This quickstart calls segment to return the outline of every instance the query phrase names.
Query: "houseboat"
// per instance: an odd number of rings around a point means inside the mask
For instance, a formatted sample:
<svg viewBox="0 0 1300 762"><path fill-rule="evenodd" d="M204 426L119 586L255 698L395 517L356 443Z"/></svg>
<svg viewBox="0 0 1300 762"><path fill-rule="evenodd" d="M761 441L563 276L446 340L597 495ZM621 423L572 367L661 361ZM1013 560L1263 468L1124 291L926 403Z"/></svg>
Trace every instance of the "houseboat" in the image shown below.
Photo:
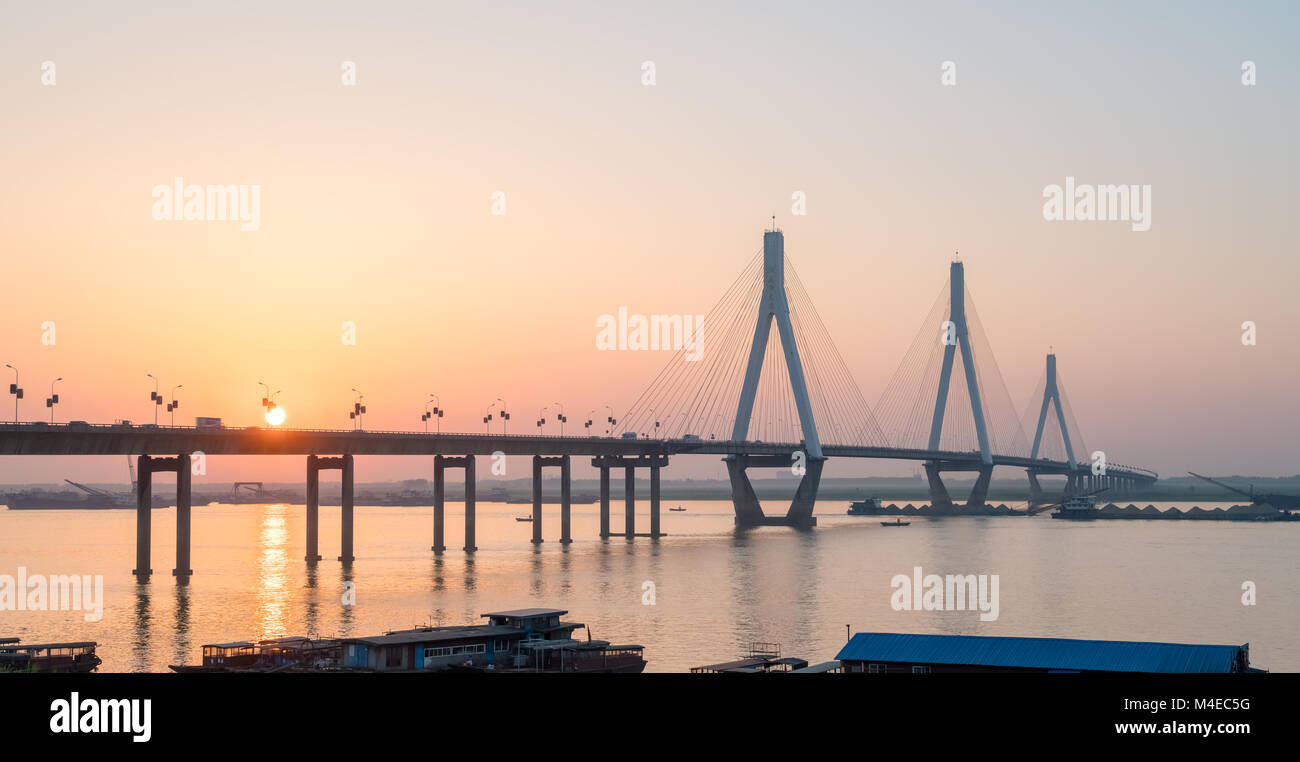
<svg viewBox="0 0 1300 762"><path fill-rule="evenodd" d="M202 645L202 662L198 665L170 665L171 670L182 673L259 672L284 671L323 671L336 667L340 661L341 641L329 639L311 639L300 635L252 642L244 641Z"/></svg>
<svg viewBox="0 0 1300 762"><path fill-rule="evenodd" d="M378 671L415 671L468 670L502 672L642 672L646 664L641 645L616 645L600 640L579 640L573 637L575 631L585 627L583 623L562 621L565 610L542 608L529 608L483 614L487 624L415 628L391 632L378 636L342 639L342 664L345 668Z"/></svg>
<svg viewBox="0 0 1300 762"><path fill-rule="evenodd" d="M95 670L103 661L95 652L97 642L79 642L36 644L21 644L19 638L2 638L0 642L0 671L85 673Z"/></svg>

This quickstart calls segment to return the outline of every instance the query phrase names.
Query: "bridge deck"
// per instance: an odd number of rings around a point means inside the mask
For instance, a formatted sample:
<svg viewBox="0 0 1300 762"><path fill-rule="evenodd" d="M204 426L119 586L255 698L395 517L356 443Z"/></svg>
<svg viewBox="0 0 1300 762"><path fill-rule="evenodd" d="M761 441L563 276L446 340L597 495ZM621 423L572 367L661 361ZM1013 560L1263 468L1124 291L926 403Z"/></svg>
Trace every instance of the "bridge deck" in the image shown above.
<svg viewBox="0 0 1300 762"><path fill-rule="evenodd" d="M779 443L702 439L631 439L600 437L261 428L208 428L107 424L80 424L0 423L0 455L170 455L199 452L209 455L488 455L499 452L509 455L623 456L697 454L702 455L790 455L801 449L801 443ZM939 461L949 466L978 465L981 453L899 448L823 445L825 457ZM1072 468L1069 462L993 454L993 465L1032 469L1039 473L1068 473ZM1153 483L1158 475L1143 468L1110 464L1107 475ZM1086 470L1089 464L1080 462L1072 470Z"/></svg>

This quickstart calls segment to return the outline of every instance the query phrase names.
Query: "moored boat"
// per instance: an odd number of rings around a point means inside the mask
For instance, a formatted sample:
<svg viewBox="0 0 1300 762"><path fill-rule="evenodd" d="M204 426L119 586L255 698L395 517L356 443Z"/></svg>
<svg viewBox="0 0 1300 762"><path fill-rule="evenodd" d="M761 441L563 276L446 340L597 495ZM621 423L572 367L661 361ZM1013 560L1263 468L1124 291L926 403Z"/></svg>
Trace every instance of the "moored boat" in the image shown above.
<svg viewBox="0 0 1300 762"><path fill-rule="evenodd" d="M84 673L93 671L103 662L95 653L97 643L93 641L37 644L22 644L18 638L0 639L0 671Z"/></svg>

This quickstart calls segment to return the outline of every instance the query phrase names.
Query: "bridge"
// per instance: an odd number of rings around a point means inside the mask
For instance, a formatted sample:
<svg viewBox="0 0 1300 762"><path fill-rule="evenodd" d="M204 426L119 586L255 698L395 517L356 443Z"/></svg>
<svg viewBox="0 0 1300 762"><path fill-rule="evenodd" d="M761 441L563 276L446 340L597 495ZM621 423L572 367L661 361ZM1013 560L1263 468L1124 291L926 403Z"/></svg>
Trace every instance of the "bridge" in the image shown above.
<svg viewBox="0 0 1300 762"><path fill-rule="evenodd" d="M994 467L1024 469L1033 506L1050 501L1038 478L1047 474L1064 477L1064 495L1105 488L1119 492L1153 484L1158 475L1146 469L1106 462L1103 453L1088 453L1074 418L1054 354L1048 354L1039 387L1024 415L1016 415L966 286L963 262L953 261L946 284L874 410L868 406L785 254L782 230L765 231L763 247L702 322L708 329L707 352L694 339L676 353L607 437L265 428L203 428L145 425L0 423L0 455L133 455L138 457L136 576L143 581L150 577L152 473L176 472L177 506L176 577L189 577L191 456L195 455L302 455L307 457L307 561L318 562L319 470L342 471L342 528L340 562L353 562L354 455L412 455L434 457L433 552L444 553L445 470L462 469L465 480L465 552L475 551L475 456L483 455L533 456L533 543L542 543L542 469L557 466L561 474L561 544L570 542L571 459L587 457L600 474L600 536L610 538L610 469L624 470L624 537L660 537L660 472L673 456L720 455L727 465L737 526L815 526L813 511L824 463L831 457L920 461L926 471L934 512L957 515L982 512ZM759 503L748 474L750 468L785 468L801 478L786 512L769 516ZM650 472L650 529L646 535L635 532L635 476L637 468ZM942 478L943 472L975 472L974 487L964 503L954 503ZM1033 428L1032 446L1024 431Z"/></svg>

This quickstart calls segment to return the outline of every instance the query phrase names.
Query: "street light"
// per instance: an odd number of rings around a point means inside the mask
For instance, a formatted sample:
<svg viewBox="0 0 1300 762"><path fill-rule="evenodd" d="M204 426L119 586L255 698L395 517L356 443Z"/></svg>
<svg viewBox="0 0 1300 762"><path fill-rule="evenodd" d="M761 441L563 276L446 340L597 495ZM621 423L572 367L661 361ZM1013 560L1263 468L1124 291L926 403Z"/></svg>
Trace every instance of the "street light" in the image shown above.
<svg viewBox="0 0 1300 762"><path fill-rule="evenodd" d="M54 385L58 382L64 380L60 377L52 381L50 387L50 396L46 401L46 405L50 410L50 423L54 424L54 407L59 401L59 396L54 391Z"/></svg>
<svg viewBox="0 0 1300 762"><path fill-rule="evenodd" d="M436 432L440 434L440 420L444 415L444 411L440 406L440 396L431 393L430 396L435 404L431 411L432 417L436 417ZM426 432L427 430L427 423L426 425Z"/></svg>
<svg viewBox="0 0 1300 762"><path fill-rule="evenodd" d="M354 401L354 407L348 416L355 421L354 430L362 430L363 417L366 411L366 407L363 403L364 395L354 388L350 389L357 393L357 397Z"/></svg>
<svg viewBox="0 0 1300 762"><path fill-rule="evenodd" d="M608 405L603 406L609 411L609 415L607 417L607 421L610 426L605 433L612 436L613 427L618 423L613 416L613 408Z"/></svg>
<svg viewBox="0 0 1300 762"><path fill-rule="evenodd" d="M420 418L424 423L425 433L427 433L427 423L431 418L435 418L439 419L443 416L443 412L437 404L439 400L438 395L430 393L429 398L425 404L425 411ZM437 420L438 426L437 432L440 432L440 420ZM430 411L429 406L432 401L434 407Z"/></svg>
<svg viewBox="0 0 1300 762"><path fill-rule="evenodd" d="M172 388L171 395L171 400L167 406L167 411L170 413L171 417L170 425L174 427L174 411L180 405L175 394L176 390L183 387L183 385L178 385Z"/></svg>
<svg viewBox="0 0 1300 762"><path fill-rule="evenodd" d="M486 426L486 433L490 435L490 422L492 419L492 409L496 406L496 402L493 402L486 408L483 420Z"/></svg>
<svg viewBox="0 0 1300 762"><path fill-rule="evenodd" d="M590 435L590 429L593 424L594 420L594 414L596 413L596 409L591 409L588 414L588 419L584 422L584 427L586 430L587 435Z"/></svg>
<svg viewBox="0 0 1300 762"><path fill-rule="evenodd" d="M564 433L564 425L567 421L567 418L564 413L564 409L562 404L558 402L552 403L552 404L559 407L560 413L556 416L560 424L560 436L563 437Z"/></svg>
<svg viewBox="0 0 1300 762"><path fill-rule="evenodd" d="M506 410L507 405L502 398L498 397L498 401L501 402L500 418L501 418L503 426L503 435L507 435L507 426L510 415Z"/></svg>
<svg viewBox="0 0 1300 762"><path fill-rule="evenodd" d="M544 415L547 408L548 410L548 406L545 406L539 409L539 416L536 422L537 428L538 426L539 434L543 434L542 428L545 423L545 419Z"/></svg>
<svg viewBox="0 0 1300 762"><path fill-rule="evenodd" d="M157 426L158 409L162 404L162 399L163 399L158 390L159 383L157 378L148 372L147 376L155 381L155 389L151 394L150 400L155 403L155 416L154 425Z"/></svg>
<svg viewBox="0 0 1300 762"><path fill-rule="evenodd" d="M18 424L18 401L23 398L23 391L18 385L19 378L18 371L14 366L7 364L4 366L14 371L15 375L15 382L10 385L9 391L15 398L15 407L14 422Z"/></svg>

